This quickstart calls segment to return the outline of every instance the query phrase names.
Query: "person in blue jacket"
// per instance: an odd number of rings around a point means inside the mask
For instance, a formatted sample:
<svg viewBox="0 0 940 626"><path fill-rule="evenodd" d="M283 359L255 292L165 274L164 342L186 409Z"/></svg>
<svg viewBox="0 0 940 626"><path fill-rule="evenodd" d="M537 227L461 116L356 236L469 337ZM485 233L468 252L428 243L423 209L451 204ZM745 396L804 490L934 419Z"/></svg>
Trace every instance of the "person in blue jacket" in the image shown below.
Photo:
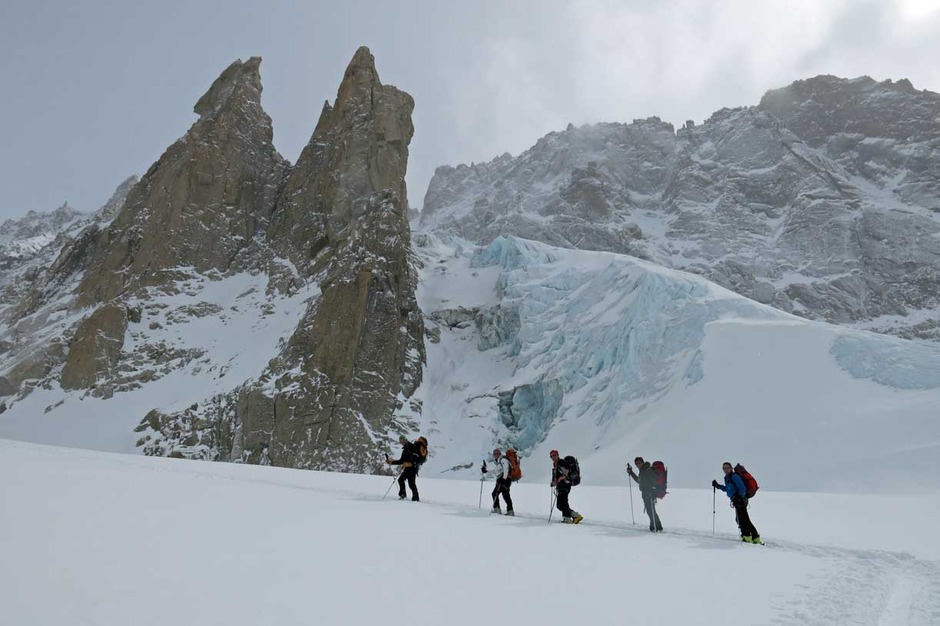
<svg viewBox="0 0 940 626"><path fill-rule="evenodd" d="M722 466L724 474L724 485L719 484L716 480L711 481L713 488L723 490L729 498L736 513L736 521L738 525L744 542L762 544L758 531L751 521L747 512L748 503L744 481L738 474L734 472L731 462L724 462Z"/></svg>

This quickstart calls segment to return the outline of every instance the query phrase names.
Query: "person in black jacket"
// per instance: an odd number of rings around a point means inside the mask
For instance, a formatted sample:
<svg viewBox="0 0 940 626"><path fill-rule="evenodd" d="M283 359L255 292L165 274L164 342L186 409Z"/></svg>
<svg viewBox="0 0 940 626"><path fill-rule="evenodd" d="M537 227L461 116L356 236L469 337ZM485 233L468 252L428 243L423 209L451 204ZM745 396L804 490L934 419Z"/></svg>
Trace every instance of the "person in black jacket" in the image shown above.
<svg viewBox="0 0 940 626"><path fill-rule="evenodd" d="M409 486L412 494L412 501L419 501L419 496L416 484L417 471L420 460L420 454L417 444L409 441L403 434L399 439L403 447L401 455L397 461L386 457L386 463L390 465L399 465L403 466L398 479L399 489L399 499L406 499L405 481L407 480Z"/></svg>
<svg viewBox="0 0 940 626"><path fill-rule="evenodd" d="M634 459L638 469L639 475L636 474L630 464L626 465L628 473L633 480L638 483L644 505L644 509L648 516L650 521L650 532L661 532L663 529L659 516L655 509L656 497L654 494L656 483L656 477L649 462L645 462L643 458L638 456Z"/></svg>
<svg viewBox="0 0 940 626"><path fill-rule="evenodd" d="M556 493L556 506L563 516L563 522L576 524L583 520L583 516L570 508L568 499L572 486L569 476L571 468L565 459L560 458L557 450L550 451L550 457L553 463L552 480L551 484L554 488Z"/></svg>

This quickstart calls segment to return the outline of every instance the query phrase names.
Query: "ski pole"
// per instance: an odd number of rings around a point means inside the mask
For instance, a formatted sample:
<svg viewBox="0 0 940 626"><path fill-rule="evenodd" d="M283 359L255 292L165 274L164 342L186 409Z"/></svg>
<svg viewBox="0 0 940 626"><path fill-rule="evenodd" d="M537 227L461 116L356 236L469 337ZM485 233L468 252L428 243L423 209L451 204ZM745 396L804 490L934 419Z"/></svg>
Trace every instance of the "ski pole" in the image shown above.
<svg viewBox="0 0 940 626"><path fill-rule="evenodd" d="M487 470L486 466L486 462L484 458L482 465L481 479L480 494L479 504L478 508L482 509L482 497L485 479Z"/></svg>
<svg viewBox="0 0 940 626"><path fill-rule="evenodd" d="M551 493L550 514L548 520L550 524L553 513L556 499L556 492L553 486L551 489Z"/></svg>
<svg viewBox="0 0 940 626"><path fill-rule="evenodd" d="M713 536L715 533L715 526L716 506L716 489L713 485Z"/></svg>
<svg viewBox="0 0 940 626"><path fill-rule="evenodd" d="M634 526L635 524L635 520L633 500L632 493L632 486L633 482L631 477L628 476L628 480L630 491L630 499L631 517L631 521Z"/></svg>
<svg viewBox="0 0 940 626"><path fill-rule="evenodd" d="M401 474L401 472L404 470L400 470L398 474L393 479L392 483L391 483L383 496L383 500L384 500L391 489L397 481Z"/></svg>

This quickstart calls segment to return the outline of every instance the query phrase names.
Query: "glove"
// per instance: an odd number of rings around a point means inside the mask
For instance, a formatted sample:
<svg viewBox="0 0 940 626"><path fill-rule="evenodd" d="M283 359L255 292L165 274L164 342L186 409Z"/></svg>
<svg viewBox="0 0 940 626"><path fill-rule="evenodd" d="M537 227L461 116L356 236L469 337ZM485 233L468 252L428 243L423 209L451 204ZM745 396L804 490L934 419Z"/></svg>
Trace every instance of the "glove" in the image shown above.
<svg viewBox="0 0 940 626"><path fill-rule="evenodd" d="M713 480L711 484L712 484L713 488L717 489L721 489L721 487L717 481L715 480Z"/></svg>
<svg viewBox="0 0 940 626"><path fill-rule="evenodd" d="M487 471L486 464L484 461L481 466L481 473L485 474Z"/></svg>
<svg viewBox="0 0 940 626"><path fill-rule="evenodd" d="M386 461L385 459L386 464L390 465L392 464L392 460L390 458L386 457Z"/></svg>

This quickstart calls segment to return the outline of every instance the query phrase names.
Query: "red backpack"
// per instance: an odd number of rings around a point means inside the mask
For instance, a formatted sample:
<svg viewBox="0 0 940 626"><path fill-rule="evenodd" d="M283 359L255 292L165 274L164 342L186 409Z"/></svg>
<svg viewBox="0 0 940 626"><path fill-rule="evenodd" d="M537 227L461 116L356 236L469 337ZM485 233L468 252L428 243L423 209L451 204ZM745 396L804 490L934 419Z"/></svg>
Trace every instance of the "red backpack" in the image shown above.
<svg viewBox="0 0 940 626"><path fill-rule="evenodd" d="M652 492L653 496L659 499L664 498L667 492L667 469L662 461L655 461L650 465L654 476L654 484Z"/></svg>
<svg viewBox="0 0 940 626"><path fill-rule="evenodd" d="M740 476L745 486L746 498L750 499L755 495L759 488L759 486L756 480L741 464L737 464L734 468L734 472Z"/></svg>
<svg viewBox="0 0 940 626"><path fill-rule="evenodd" d="M520 480L522 476L521 467L516 449L510 448L506 452L506 457L509 463L510 468L509 471L509 479L514 482Z"/></svg>

